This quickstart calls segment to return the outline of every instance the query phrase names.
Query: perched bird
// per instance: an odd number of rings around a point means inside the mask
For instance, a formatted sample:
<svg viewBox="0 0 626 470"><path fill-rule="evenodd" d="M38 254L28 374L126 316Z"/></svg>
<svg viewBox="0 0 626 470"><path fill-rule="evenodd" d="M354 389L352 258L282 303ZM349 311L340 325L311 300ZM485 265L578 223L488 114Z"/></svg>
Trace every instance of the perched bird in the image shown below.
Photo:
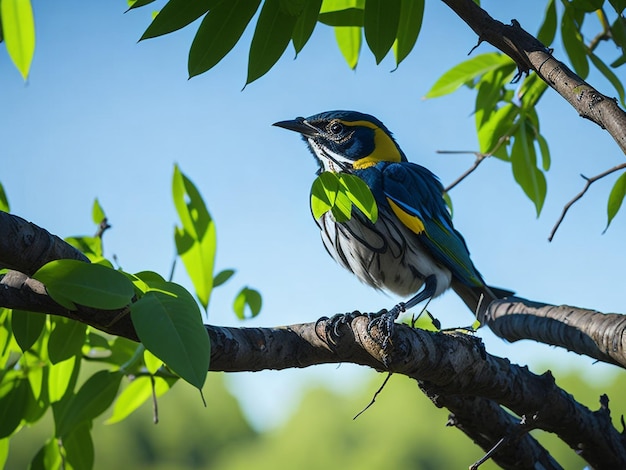
<svg viewBox="0 0 626 470"><path fill-rule="evenodd" d="M510 292L488 287L472 262L464 238L455 229L443 198L443 186L435 175L420 165L409 162L390 132L381 121L370 115L352 111L328 111L305 118L276 122L276 126L300 133L319 164L318 174L324 171L352 174L364 181L370 189L378 206L378 218L374 224L358 208L353 207L350 220L338 223L329 211L316 220L324 244L329 254L341 265L353 273L363 282L375 288L387 290L404 297L413 296L405 303L400 303L390 311L394 319L400 313L424 300L438 296L451 286L475 315L480 315L494 299L507 296Z"/></svg>

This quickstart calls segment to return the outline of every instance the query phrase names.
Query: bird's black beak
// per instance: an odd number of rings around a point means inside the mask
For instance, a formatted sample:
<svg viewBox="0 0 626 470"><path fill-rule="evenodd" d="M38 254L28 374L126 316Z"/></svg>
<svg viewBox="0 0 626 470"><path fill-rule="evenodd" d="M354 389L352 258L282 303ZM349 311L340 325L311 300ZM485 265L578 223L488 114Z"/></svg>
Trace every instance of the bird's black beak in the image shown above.
<svg viewBox="0 0 626 470"><path fill-rule="evenodd" d="M282 121L274 123L273 126L281 127L282 128L300 133L301 134L306 137L312 137L318 134L319 132L315 127L310 124L302 117L298 117L293 120Z"/></svg>

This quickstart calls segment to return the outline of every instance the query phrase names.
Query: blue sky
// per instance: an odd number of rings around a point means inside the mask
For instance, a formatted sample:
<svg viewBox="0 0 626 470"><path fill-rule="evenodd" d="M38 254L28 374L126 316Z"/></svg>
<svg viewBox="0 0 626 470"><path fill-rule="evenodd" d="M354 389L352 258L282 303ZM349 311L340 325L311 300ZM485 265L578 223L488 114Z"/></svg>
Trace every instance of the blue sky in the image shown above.
<svg viewBox="0 0 626 470"><path fill-rule="evenodd" d="M358 309L376 311L400 300L372 290L335 264L325 253L307 204L316 164L297 135L270 126L273 122L332 109L352 109L376 115L391 129L410 160L431 168L447 185L473 163L472 155L438 155L436 150L476 150L472 92L464 90L438 100L421 99L441 74L467 57L477 38L442 2L428 2L423 30L413 54L395 71L390 56L379 67L365 48L356 71L349 70L336 46L332 29L319 24L311 40L295 61L291 48L267 75L244 88L251 27L231 54L213 70L187 81L186 57L195 31L194 26L164 37L136 43L152 17L150 7L123 14L126 2L33 1L38 42L28 84L24 84L3 50L0 54L0 179L8 195L13 212L63 237L94 232L90 214L93 198L98 197L113 227L105 236L105 249L128 271L153 270L167 275L174 255L173 232L176 216L171 199L171 175L176 162L200 189L217 224L218 242L217 269L235 267L238 275L214 293L209 310L210 322L222 325L242 325L231 312L232 298L243 284L260 289L265 303L260 317L244 324L270 326L311 321L321 316ZM520 296L544 302L588 307L607 312L623 311L623 246L626 218L620 213L606 234L606 198L616 175L595 184L582 201L573 207L552 244L546 240L565 203L583 188L581 173L590 177L624 161L624 156L607 133L583 119L561 98L549 90L539 109L543 134L549 139L553 163L547 175L548 195L542 215L536 219L534 206L515 185L509 165L491 159L452 192L455 226L464 234L475 263L489 284L514 289ZM271 422L302 385L322 378L339 389L362 375L358 367L323 366L304 371L234 374L230 383L257 423ZM488 351L541 372L547 367L576 367L600 374L616 370L577 356L526 341L510 345L481 329ZM531 34L537 31L544 1L482 3L492 16L506 22L515 17ZM432 302L429 308L447 328L472 323L466 307L451 292ZM603 78L593 73L588 80L609 96L615 93ZM184 271L179 267L175 280L189 287ZM485 43L474 54L492 51ZM557 43L556 56L564 57Z"/></svg>

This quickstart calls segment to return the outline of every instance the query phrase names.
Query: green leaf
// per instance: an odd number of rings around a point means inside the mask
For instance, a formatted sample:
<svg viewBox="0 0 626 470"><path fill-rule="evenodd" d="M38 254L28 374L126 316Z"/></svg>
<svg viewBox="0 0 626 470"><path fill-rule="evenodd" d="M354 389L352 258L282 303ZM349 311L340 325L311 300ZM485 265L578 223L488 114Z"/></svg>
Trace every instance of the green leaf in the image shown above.
<svg viewBox="0 0 626 470"><path fill-rule="evenodd" d="M341 52L348 65L351 69L355 69L357 65L359 57L361 45L361 27L334 27L336 41Z"/></svg>
<svg viewBox="0 0 626 470"><path fill-rule="evenodd" d="M626 195L626 171L619 176L614 185L611 191L608 199L607 210L607 223L606 227L604 231L607 230L611 222L618 212L621 206Z"/></svg>
<svg viewBox="0 0 626 470"><path fill-rule="evenodd" d="M333 207L337 192L339 188L339 182L335 174L330 172L323 172L315 179L311 187L310 202L313 217L317 220L324 214L329 211Z"/></svg>
<svg viewBox="0 0 626 470"><path fill-rule="evenodd" d="M626 0L609 0L609 2L613 7L615 10L617 14L621 14L626 8Z"/></svg>
<svg viewBox="0 0 626 470"><path fill-rule="evenodd" d="M605 0L571 0L569 3L572 7L581 10L585 12L593 12L597 10L602 8Z"/></svg>
<svg viewBox="0 0 626 470"><path fill-rule="evenodd" d="M227 270L223 270L217 274L214 278L213 282L213 286L214 288L219 286L225 283L234 275L235 271L231 269L225 269Z"/></svg>
<svg viewBox="0 0 626 470"><path fill-rule="evenodd" d="M46 324L46 315L44 314L15 309L11 313L11 327L16 340L23 352L30 349L40 336Z"/></svg>
<svg viewBox="0 0 626 470"><path fill-rule="evenodd" d="M503 66L488 72L483 75L478 82L475 106L475 120L477 129L481 128L498 108L498 104L504 99L504 95L506 91L505 86L509 82L516 68L515 64L512 63L508 66Z"/></svg>
<svg viewBox="0 0 626 470"><path fill-rule="evenodd" d="M87 325L76 321L61 317L51 317L52 329L48 342L48 350L49 358L52 364L57 364L64 361L73 356L80 353L83 345L85 341Z"/></svg>
<svg viewBox="0 0 626 470"><path fill-rule="evenodd" d="M71 358L53 365L49 367L48 388L49 401L52 403L59 401L71 394L74 388L80 369L80 361L76 355Z"/></svg>
<svg viewBox="0 0 626 470"><path fill-rule="evenodd" d="M396 41L394 44L394 51L397 66L406 58L413 48L417 40L422 25L425 2L424 0L401 0L400 18L398 26Z"/></svg>
<svg viewBox="0 0 626 470"><path fill-rule="evenodd" d="M9 380L5 377L0 385L0 439L10 436L18 427L25 413L28 402L29 384L27 380L15 378Z"/></svg>
<svg viewBox="0 0 626 470"><path fill-rule="evenodd" d="M93 222L97 225L100 225L103 220L107 218L106 217L105 213L100 204L97 198L95 198L94 201L92 208L92 218Z"/></svg>
<svg viewBox="0 0 626 470"><path fill-rule="evenodd" d="M589 65L587 59L587 48L579 31L574 21L573 14L569 8L564 11L561 22L561 35L564 47L572 65L575 71L580 77L584 79L588 76L589 70Z"/></svg>
<svg viewBox="0 0 626 470"><path fill-rule="evenodd" d="M63 468L64 462L63 456L62 456L56 439L51 438L41 447L33 459L28 470L38 470L59 469Z"/></svg>
<svg viewBox="0 0 626 470"><path fill-rule="evenodd" d="M153 396L152 389L152 382L149 376L141 376L134 379L119 395L115 403L112 415L105 423L108 424L113 424L123 420ZM167 392L174 384L176 380L172 378L166 379L159 377L154 377L155 395L158 397Z"/></svg>
<svg viewBox="0 0 626 470"><path fill-rule="evenodd" d="M342 26L354 26L363 27L363 18L364 14L365 0L324 0L321 7L319 17L319 21L324 24L335 27Z"/></svg>
<svg viewBox="0 0 626 470"><path fill-rule="evenodd" d="M433 98L443 96L453 92L463 85L472 81L490 71L505 66L509 66L512 62L509 57L499 53L485 53L477 56L461 63L444 73L427 93L424 98Z"/></svg>
<svg viewBox="0 0 626 470"><path fill-rule="evenodd" d="M513 131L514 123L520 112L520 108L511 103L503 106L490 115L488 119L478 130L478 136L481 153L490 154L494 152L498 146L502 148L506 146L501 143L501 139L506 139ZM494 153L495 156L502 158L502 154Z"/></svg>
<svg viewBox="0 0 626 470"><path fill-rule="evenodd" d="M322 0L310 0L305 2L304 8L300 15L299 15L293 28L292 37L292 41L296 54L297 55L303 48L311 36L317 23L320 9L322 4Z"/></svg>
<svg viewBox="0 0 626 470"><path fill-rule="evenodd" d="M370 189L363 180L356 176L348 174L341 174L339 178L341 184L345 189L347 195L350 201L359 208L364 215L373 223L377 222L378 216L378 210L376 201Z"/></svg>
<svg viewBox="0 0 626 470"><path fill-rule="evenodd" d="M222 1L220 0L169 0L156 16L141 37L140 41L145 39L152 38L167 34L183 28L202 16Z"/></svg>
<svg viewBox="0 0 626 470"><path fill-rule="evenodd" d="M190 78L205 72L217 64L235 45L258 8L261 0L232 0L222 2L209 11L201 23L191 46L188 61L188 70Z"/></svg>
<svg viewBox="0 0 626 470"><path fill-rule="evenodd" d="M336 198L332 207L331 212L336 221L341 223L350 220L352 213L352 203L346 192L342 188L336 193Z"/></svg>
<svg viewBox="0 0 626 470"><path fill-rule="evenodd" d="M539 216L546 196L547 186L544 174L536 167L536 155L532 137L532 130L528 129L527 123L523 119L515 134L513 146L511 152L511 159L513 174L515 179L527 195L535 205L537 214Z"/></svg>
<svg viewBox="0 0 626 470"><path fill-rule="evenodd" d="M66 455L66 459L73 470L92 470L94 463L94 447L91 435L91 422L87 421L75 427L77 428L65 437L62 442Z"/></svg>
<svg viewBox="0 0 626 470"><path fill-rule="evenodd" d="M297 17L290 14L281 7L281 0L265 0L258 19L250 47L246 85L256 80L269 71L282 55L290 42Z"/></svg>
<svg viewBox="0 0 626 470"><path fill-rule="evenodd" d="M397 36L400 17L401 4L400 0L367 0L365 4L364 15L364 29L366 41L370 49L374 54L377 65L381 62L391 48Z"/></svg>
<svg viewBox="0 0 626 470"><path fill-rule="evenodd" d="M549 171L551 164L551 160L549 148L547 140L540 134L538 132L535 136L542 156L542 167L543 171Z"/></svg>
<svg viewBox="0 0 626 470"><path fill-rule="evenodd" d="M149 373L153 375L163 366L163 362L148 350L144 348L143 354L143 358L145 366Z"/></svg>
<svg viewBox="0 0 626 470"><path fill-rule="evenodd" d="M33 13L30 0L2 0L0 3L0 16L2 20L2 31L8 54L16 67L25 81L28 77L35 47L35 31Z"/></svg>
<svg viewBox="0 0 626 470"><path fill-rule="evenodd" d="M589 56L592 62L595 66L607 79L613 86L617 92L622 106L626 105L625 104L625 91L622 82L613 72L601 59L591 52L590 52Z"/></svg>
<svg viewBox="0 0 626 470"><path fill-rule="evenodd" d="M237 294L233 304L233 309L239 319L243 320L247 318L252 318L258 315L262 307L262 298L260 294L257 290L245 287ZM250 312L250 316L246 318L245 309L248 305Z"/></svg>
<svg viewBox="0 0 626 470"><path fill-rule="evenodd" d="M131 318L141 341L147 349L160 359L179 376L197 388L201 388L206 378L209 363L210 347L208 335L202 323L200 312L196 303L190 294L180 286L173 283L165 283L156 290L150 290L140 299L131 305Z"/></svg>
<svg viewBox="0 0 626 470"><path fill-rule="evenodd" d="M547 46L551 45L555 37L557 28L557 14L555 2L554 0L550 0L547 5L543 23L540 28L538 32L536 37L543 45Z"/></svg>
<svg viewBox="0 0 626 470"><path fill-rule="evenodd" d="M101 258L103 253L102 246L102 239L99 237L81 236L83 237L68 237L63 239L68 243L80 251L88 257L92 262L97 259Z"/></svg>
<svg viewBox="0 0 626 470"><path fill-rule="evenodd" d="M216 247L216 229L212 218L199 192L193 183L175 166L173 181L173 199L183 228L175 227L175 241L178 254L181 258L194 287L197 296L206 311L213 286L213 277Z"/></svg>
<svg viewBox="0 0 626 470"><path fill-rule="evenodd" d="M145 6L154 2L156 0L128 0L129 7L127 11L129 11L133 9Z"/></svg>
<svg viewBox="0 0 626 470"><path fill-rule="evenodd" d="M532 74L526 77L521 86L518 93L518 97L522 104L523 108L528 110L533 109L548 87L547 83L540 78L537 74Z"/></svg>
<svg viewBox="0 0 626 470"><path fill-rule="evenodd" d="M6 439L0 439L0 468L5 468L5 465L8 457L9 449L9 439L4 438Z"/></svg>
<svg viewBox="0 0 626 470"><path fill-rule="evenodd" d="M62 259L49 262L37 271L32 277L43 283L52 299L65 306L68 301L89 307L109 310L120 309L129 304L134 294L133 284L123 274L113 269L97 264L88 263L69 259Z"/></svg>
<svg viewBox="0 0 626 470"><path fill-rule="evenodd" d="M10 206L3 186L0 182L0 211L9 212L10 212Z"/></svg>
<svg viewBox="0 0 626 470"><path fill-rule="evenodd" d="M55 436L61 438L65 437L80 425L95 418L101 414L111 405L117 394L123 374L118 371L113 372L105 370L100 370L87 379L75 395L71 396L67 402L61 402L52 405L55 419Z"/></svg>

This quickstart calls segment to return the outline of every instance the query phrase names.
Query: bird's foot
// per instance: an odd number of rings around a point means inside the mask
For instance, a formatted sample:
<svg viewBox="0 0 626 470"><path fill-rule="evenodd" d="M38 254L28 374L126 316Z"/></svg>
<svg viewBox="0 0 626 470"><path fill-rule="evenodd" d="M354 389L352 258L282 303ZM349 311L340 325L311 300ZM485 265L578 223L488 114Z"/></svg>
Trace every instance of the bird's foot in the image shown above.
<svg viewBox="0 0 626 470"><path fill-rule="evenodd" d="M369 334L373 328L379 328L383 337L382 346L383 350L387 349L391 343L391 339L393 332L395 321L401 313L406 312L406 307L404 303L400 302L390 310L383 309L378 312L368 314L369 321L367 329Z"/></svg>
<svg viewBox="0 0 626 470"><path fill-rule="evenodd" d="M355 311L346 313L336 314L329 318L325 316L318 319L315 326L316 332L320 323L324 322L324 334L326 338L333 340L340 336L340 329L345 325L349 325L353 320L359 316L363 316L364 314L358 311Z"/></svg>

